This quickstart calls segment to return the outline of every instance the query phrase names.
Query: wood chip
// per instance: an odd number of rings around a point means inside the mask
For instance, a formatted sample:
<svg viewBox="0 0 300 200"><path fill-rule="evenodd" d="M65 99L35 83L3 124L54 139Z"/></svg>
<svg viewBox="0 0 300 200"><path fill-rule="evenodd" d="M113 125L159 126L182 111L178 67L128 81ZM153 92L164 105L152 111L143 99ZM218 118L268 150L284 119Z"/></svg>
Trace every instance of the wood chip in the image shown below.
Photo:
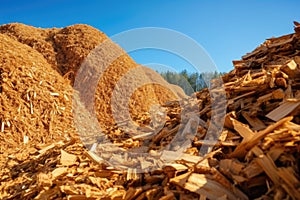
<svg viewBox="0 0 300 200"><path fill-rule="evenodd" d="M62 166L68 166L75 165L77 160L77 156L75 155L70 154L66 152L63 150L61 150L61 157L60 162Z"/></svg>

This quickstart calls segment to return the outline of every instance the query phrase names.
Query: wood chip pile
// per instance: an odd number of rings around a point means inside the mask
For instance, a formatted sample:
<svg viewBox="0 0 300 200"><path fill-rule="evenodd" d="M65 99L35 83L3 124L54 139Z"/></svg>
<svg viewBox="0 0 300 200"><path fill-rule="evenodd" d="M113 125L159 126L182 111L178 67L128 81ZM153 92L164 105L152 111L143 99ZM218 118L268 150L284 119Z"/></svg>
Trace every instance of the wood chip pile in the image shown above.
<svg viewBox="0 0 300 200"><path fill-rule="evenodd" d="M124 134L115 125L106 126L106 133L113 142L125 150L136 146L147 148L148 152L156 153L176 137L176 133L186 127L198 130L194 138L182 138L182 140L192 139L192 143L183 154L178 157L177 153L163 151L165 158L176 157L176 161L164 163L157 169L138 174L132 167L124 171L109 165L106 161L97 156L97 151L90 152L79 140L74 129L71 111L72 87L53 68L53 62L48 61L45 55L7 36L0 34L1 57L0 72L1 121L0 144L0 199L71 199L75 200L86 199L158 199L163 200L180 199L184 200L197 199L300 199L300 150L299 146L300 140L300 25L295 22L295 33L267 40L252 52L245 55L238 61L233 61L235 69L222 77L223 83L216 79L212 81L212 87L195 93L196 99L187 97L180 101L168 101L163 106L167 113L165 126L155 135L150 137L146 134L149 129L149 113L135 113L136 120L145 134L139 132L133 137ZM222 122L222 107L224 103L226 112L220 136L206 137L209 129L217 130L211 116ZM199 110L197 119L189 115L196 106ZM117 80L121 75L117 73L112 79ZM146 166L150 162L139 160ZM128 163L122 163L128 166L131 161L128 157ZM213 109L212 102L217 102ZM127 73L125 69L121 74Z"/></svg>
<svg viewBox="0 0 300 200"><path fill-rule="evenodd" d="M27 144L36 143L48 143L70 137L75 131L73 124L72 111L72 105L71 103L73 90L69 83L65 80L54 70L50 66L41 54L26 45L20 43L5 35L0 34L0 44L1 48L0 61L0 69L1 73L0 86L1 90L0 118L1 125L0 138L0 147L1 155L7 155L7 150L9 151Z"/></svg>
<svg viewBox="0 0 300 200"><path fill-rule="evenodd" d="M17 23L13 23L0 26L0 33L7 35L23 44L27 45L39 52L47 61L50 65L64 77L70 80L72 86L74 83L74 79L85 58L99 45L103 43L109 44L106 50L107 53L102 60L109 58L109 54L114 54L120 47L112 42L104 33L88 25L78 24L62 28L51 28L43 29ZM122 54L111 62L99 81L96 93L99 98L95 98L95 105L97 112L98 118L103 128L115 124L112 115L111 100L114 88L117 82L127 73L131 70L139 66L124 51ZM152 104L161 104L166 101L179 99L173 93L158 85L145 85L140 87L132 95L130 103L130 109L133 116L139 113L147 111ZM151 73L156 74L152 69ZM164 81L160 76L157 77Z"/></svg>

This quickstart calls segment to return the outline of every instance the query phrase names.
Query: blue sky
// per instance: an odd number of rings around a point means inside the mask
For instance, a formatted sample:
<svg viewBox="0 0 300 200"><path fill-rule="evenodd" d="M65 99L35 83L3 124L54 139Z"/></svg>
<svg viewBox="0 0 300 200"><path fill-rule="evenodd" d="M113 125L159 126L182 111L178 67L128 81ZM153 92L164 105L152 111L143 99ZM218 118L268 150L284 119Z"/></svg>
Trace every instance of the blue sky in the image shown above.
<svg viewBox="0 0 300 200"><path fill-rule="evenodd" d="M202 0L178 0L166 1L152 0L146 1L136 0L120 1L116 0L106 1L90 1L68 0L64 1L52 0L15 1L5 0L1 0L0 13L0 24L4 24L14 22L19 22L39 27L63 27L78 23L84 23L95 27L111 36L130 29L145 27L160 27L172 29L180 32L192 38L200 44L208 53L220 71L227 72L232 69L232 60L239 59L243 55L251 51L266 39L275 36L275 37L293 32L293 21L300 21L300 1L296 0L255 0L251 1L217 0L206 1ZM178 72L185 68L192 72L192 67L185 61L169 53L155 50L145 50L130 53L137 62L142 64L149 63L157 63L174 67Z"/></svg>

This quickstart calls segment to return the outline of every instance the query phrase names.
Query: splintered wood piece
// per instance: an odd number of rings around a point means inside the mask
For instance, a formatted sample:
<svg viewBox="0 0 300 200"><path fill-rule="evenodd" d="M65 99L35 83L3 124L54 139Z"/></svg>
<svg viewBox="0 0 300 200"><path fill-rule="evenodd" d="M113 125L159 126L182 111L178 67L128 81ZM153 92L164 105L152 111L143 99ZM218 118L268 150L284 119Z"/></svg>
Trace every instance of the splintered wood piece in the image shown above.
<svg viewBox="0 0 300 200"><path fill-rule="evenodd" d="M64 145L65 144L61 141L58 142L50 145L49 145L45 147L38 151L39 155L36 156L36 158L39 158L40 157L50 150L53 149L58 146Z"/></svg>
<svg viewBox="0 0 300 200"><path fill-rule="evenodd" d="M187 162L196 163L197 163L202 160L202 157L198 156L196 156L184 153L174 151L170 151L164 150L162 154L161 159L164 161L170 162L176 160L183 160Z"/></svg>
<svg viewBox="0 0 300 200"><path fill-rule="evenodd" d="M286 64L281 67L281 70L285 73L290 77L295 77L296 74L295 71L297 68L297 64L294 60L290 60L290 61L286 63Z"/></svg>
<svg viewBox="0 0 300 200"><path fill-rule="evenodd" d="M294 186L299 185L299 181L294 177L293 172L290 174L289 170L288 170L284 168L278 169L273 161L270 157L270 156L264 154L262 150L259 147L255 146L251 151L258 157L257 159L257 163L261 166L264 171L277 187L281 187L294 199L298 199L300 196L300 192ZM296 183L295 185L293 184Z"/></svg>
<svg viewBox="0 0 300 200"><path fill-rule="evenodd" d="M23 139L23 143L26 144L29 142L29 137L26 135L24 135Z"/></svg>
<svg viewBox="0 0 300 200"><path fill-rule="evenodd" d="M261 130L265 128L266 128L266 126L261 120L256 117L252 117L246 112L244 111L241 113L242 115L247 121L251 126L253 129L254 130Z"/></svg>
<svg viewBox="0 0 300 200"><path fill-rule="evenodd" d="M199 140L197 141L196 141L192 144L195 146L203 146L201 145L210 146L236 146L240 143L228 141L221 141L205 140Z"/></svg>
<svg viewBox="0 0 300 200"><path fill-rule="evenodd" d="M163 169L165 170L163 171L170 171L168 170L174 171L172 170L176 171L180 171L178 172L184 171L188 169L188 167L182 164L174 163L168 163L170 164L166 164Z"/></svg>
<svg viewBox="0 0 300 200"><path fill-rule="evenodd" d="M244 167L245 167L245 164L242 163L237 160L229 159L224 159L222 160L221 160L219 164L220 170L220 171L225 172L223 173L228 175L232 174L235 175L239 175Z"/></svg>
<svg viewBox="0 0 300 200"><path fill-rule="evenodd" d="M256 91L254 90L255 91L251 91L244 94L238 96L232 99L228 100L227 104L229 105L230 104L234 103L234 101L235 101L242 98L255 94Z"/></svg>
<svg viewBox="0 0 300 200"><path fill-rule="evenodd" d="M273 147L272 149L271 147L267 153L267 155L269 155L272 159L274 162L285 152L285 149L283 148L277 147Z"/></svg>
<svg viewBox="0 0 300 200"><path fill-rule="evenodd" d="M286 35L279 38L275 38L267 39L273 42L267 46L270 48L271 48L285 45L292 42L294 38L294 35L288 34L290 35Z"/></svg>
<svg viewBox="0 0 300 200"><path fill-rule="evenodd" d="M183 188L187 190L195 193L201 195L205 195L207 198L212 199L217 199L222 198L225 196L229 199L248 199L248 198L245 194L235 187L231 185L231 188L227 188L223 186L223 185L216 181L208 178L208 176L204 174L192 173L191 174L187 173L171 179L170 182Z"/></svg>
<svg viewBox="0 0 300 200"><path fill-rule="evenodd" d="M68 169L67 167L61 167L54 169L52 172L52 179L55 180L60 177L66 174Z"/></svg>
<svg viewBox="0 0 300 200"><path fill-rule="evenodd" d="M299 197L300 193L297 186L299 186L300 182L299 181L296 177L295 175L296 173L293 168L289 167L291 168L279 167L281 168L278 168L277 172L281 179L285 181L285 182L289 187L294 195L298 197Z"/></svg>
<svg viewBox="0 0 300 200"><path fill-rule="evenodd" d="M295 55L294 60L299 67L300 67L300 56L296 56Z"/></svg>
<svg viewBox="0 0 300 200"><path fill-rule="evenodd" d="M93 177L89 176L88 178L91 182L93 184L100 188L102 187L101 181L102 182L107 179L103 179L98 177Z"/></svg>
<svg viewBox="0 0 300 200"><path fill-rule="evenodd" d="M130 187L126 193L125 198L124 196L124 200L128 200L137 199L137 198L141 193L142 195L142 192L147 190L151 188L151 185L147 185L149 184L146 185L142 187L134 187L136 188Z"/></svg>
<svg viewBox="0 0 300 200"><path fill-rule="evenodd" d="M266 94L264 95L259 97L257 100L258 103L262 103L272 99L272 93L268 93L270 94Z"/></svg>
<svg viewBox="0 0 300 200"><path fill-rule="evenodd" d="M179 160L184 160L182 161L193 163L197 163L201 161L202 159L203 161L203 158L199 156L190 155L190 154L183 153L180 158Z"/></svg>
<svg viewBox="0 0 300 200"><path fill-rule="evenodd" d="M142 193L143 190L142 187L135 188L131 187L127 190L125 197L123 198L126 200L128 200L133 199L141 193Z"/></svg>
<svg viewBox="0 0 300 200"><path fill-rule="evenodd" d="M160 200L174 200L175 198L174 193L172 192L169 193L159 199Z"/></svg>
<svg viewBox="0 0 300 200"><path fill-rule="evenodd" d="M61 157L60 161L61 165L66 166L68 166L75 165L77 160L77 156L72 154L70 154L63 150L61 150Z"/></svg>
<svg viewBox="0 0 300 200"><path fill-rule="evenodd" d="M43 190L33 199L52 199L56 197L54 196L58 196L60 193L59 189L60 188L56 187L55 188L47 190Z"/></svg>
<svg viewBox="0 0 300 200"><path fill-rule="evenodd" d="M145 170L154 165L153 164L152 162L149 162L143 159L140 160L141 168L143 170Z"/></svg>
<svg viewBox="0 0 300 200"><path fill-rule="evenodd" d="M110 199L115 200L123 200L125 195L126 195L126 191L124 190L116 190L119 188L114 188L112 189L117 189L111 192L108 192L110 197ZM111 189L110 187L109 189Z"/></svg>
<svg viewBox="0 0 300 200"><path fill-rule="evenodd" d="M50 179L49 175L42 173L41 173L37 175L37 182L39 187L51 187L53 183L52 182L51 177Z"/></svg>
<svg viewBox="0 0 300 200"><path fill-rule="evenodd" d="M255 177L261 174L262 172L263 174L263 169L257 164L256 159L256 158L252 160L242 171L242 173L246 175L246 177L250 179L251 178Z"/></svg>
<svg viewBox="0 0 300 200"><path fill-rule="evenodd" d="M252 178L259 175L264 172L263 168L257 163L257 159L259 158L255 158L244 168L242 173L246 175L247 178ZM271 159L275 162L278 158L284 151L284 149L275 148L271 148L267 154Z"/></svg>
<svg viewBox="0 0 300 200"><path fill-rule="evenodd" d="M265 129L254 134L252 138L251 137L248 141L244 141L239 144L233 152L229 154L229 157L234 158L243 158L251 148L258 144L259 141L268 134L278 127L287 122L290 122L293 118L292 116L281 119L280 121L279 121L269 126Z"/></svg>
<svg viewBox="0 0 300 200"><path fill-rule="evenodd" d="M296 101L294 102L290 101L286 101L278 107L266 115L267 118L274 120L272 121L277 121L281 119L286 116L294 110L300 105L300 101Z"/></svg>
<svg viewBox="0 0 300 200"><path fill-rule="evenodd" d="M285 97L285 93L284 93L283 89L279 88L280 89L277 89L273 91L272 92L259 97L257 100L258 103L262 103L273 99L283 99Z"/></svg>
<svg viewBox="0 0 300 200"><path fill-rule="evenodd" d="M283 99L285 96L285 91L284 93L283 89L279 88L279 89L272 91L272 97L275 99Z"/></svg>
<svg viewBox="0 0 300 200"><path fill-rule="evenodd" d="M5 124L3 121L1 124L1 132L4 132Z"/></svg>
<svg viewBox="0 0 300 200"><path fill-rule="evenodd" d="M235 130L243 137L243 142L249 141L254 135L254 132L246 125L240 122L239 121L232 118L233 119L231 119Z"/></svg>
<svg viewBox="0 0 300 200"><path fill-rule="evenodd" d="M164 173L168 175L167 176L170 178L172 178L178 173L180 173L188 170L188 167L182 164L172 163L165 165L163 168Z"/></svg>
<svg viewBox="0 0 300 200"><path fill-rule="evenodd" d="M99 163L104 161L104 160L93 152L91 151L87 151L86 154L88 157L96 163Z"/></svg>
<svg viewBox="0 0 300 200"><path fill-rule="evenodd" d="M233 60L232 62L236 69L237 68L241 68L245 63L245 61L243 60Z"/></svg>
<svg viewBox="0 0 300 200"><path fill-rule="evenodd" d="M235 111L233 111L231 112L226 114L225 118L224 125L226 128L233 129L233 124L231 119L235 119L237 118L236 115Z"/></svg>
<svg viewBox="0 0 300 200"><path fill-rule="evenodd" d="M152 138L151 145L149 146L151 146L157 143L163 138L168 137L168 136L173 134L177 132L178 131L180 126L179 125L174 128L170 130L166 127L162 129L159 133Z"/></svg>
<svg viewBox="0 0 300 200"><path fill-rule="evenodd" d="M60 188L60 190L64 193L68 195L77 195L81 192L77 190L78 189L71 185L62 185L58 187Z"/></svg>
<svg viewBox="0 0 300 200"><path fill-rule="evenodd" d="M151 132L141 133L143 134L133 136L132 139L135 140L139 139L139 140L143 139L143 140L152 138L152 136L156 133L153 131Z"/></svg>
<svg viewBox="0 0 300 200"><path fill-rule="evenodd" d="M258 157L256 160L256 161L262 168L269 177L276 185L280 185L280 177L277 176L276 172L277 168L275 164L269 156L265 155L261 149L259 147L255 146L251 151Z"/></svg>
<svg viewBox="0 0 300 200"><path fill-rule="evenodd" d="M169 162L176 160L177 160L179 159L181 155L177 153L178 152L164 150L162 153L161 160Z"/></svg>
<svg viewBox="0 0 300 200"><path fill-rule="evenodd" d="M245 54L247 55L242 56L242 59L245 60L253 56L263 52L267 52L268 48L265 46L260 46L258 47L253 51L250 53Z"/></svg>

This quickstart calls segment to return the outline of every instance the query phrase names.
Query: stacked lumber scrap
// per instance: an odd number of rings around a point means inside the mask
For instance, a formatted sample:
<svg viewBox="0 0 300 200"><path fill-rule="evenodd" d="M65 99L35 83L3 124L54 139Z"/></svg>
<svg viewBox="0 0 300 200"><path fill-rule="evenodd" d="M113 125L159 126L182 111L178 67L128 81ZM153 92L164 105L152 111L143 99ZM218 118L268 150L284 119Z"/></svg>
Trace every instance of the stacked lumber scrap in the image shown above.
<svg viewBox="0 0 300 200"><path fill-rule="evenodd" d="M145 198L151 199L148 195L149 191L152 195L154 189L161 199L251 199L255 198L262 199L299 199L300 195L299 159L300 111L300 25L295 23L295 33L280 37L269 39L252 52L246 55L240 61L233 61L235 69L222 77L227 99L227 113L225 118L224 127L217 141L204 139L210 125L211 109L211 99L208 89L196 93L200 119L198 128L198 132L193 141L192 146L188 148L184 154L173 163L168 164L163 167L164 171L168 178L160 183L153 184L150 188L146 182L141 185L143 193L139 188L131 187L128 199ZM178 103L174 102L166 104L168 120L163 130L151 139L150 149L159 149L173 139L172 134L175 126L186 123L179 113L186 109L185 106L180 107ZM203 155L201 149L205 147L212 149L211 153ZM212 88L210 92L218 89ZM163 189L164 194L160 194Z"/></svg>

